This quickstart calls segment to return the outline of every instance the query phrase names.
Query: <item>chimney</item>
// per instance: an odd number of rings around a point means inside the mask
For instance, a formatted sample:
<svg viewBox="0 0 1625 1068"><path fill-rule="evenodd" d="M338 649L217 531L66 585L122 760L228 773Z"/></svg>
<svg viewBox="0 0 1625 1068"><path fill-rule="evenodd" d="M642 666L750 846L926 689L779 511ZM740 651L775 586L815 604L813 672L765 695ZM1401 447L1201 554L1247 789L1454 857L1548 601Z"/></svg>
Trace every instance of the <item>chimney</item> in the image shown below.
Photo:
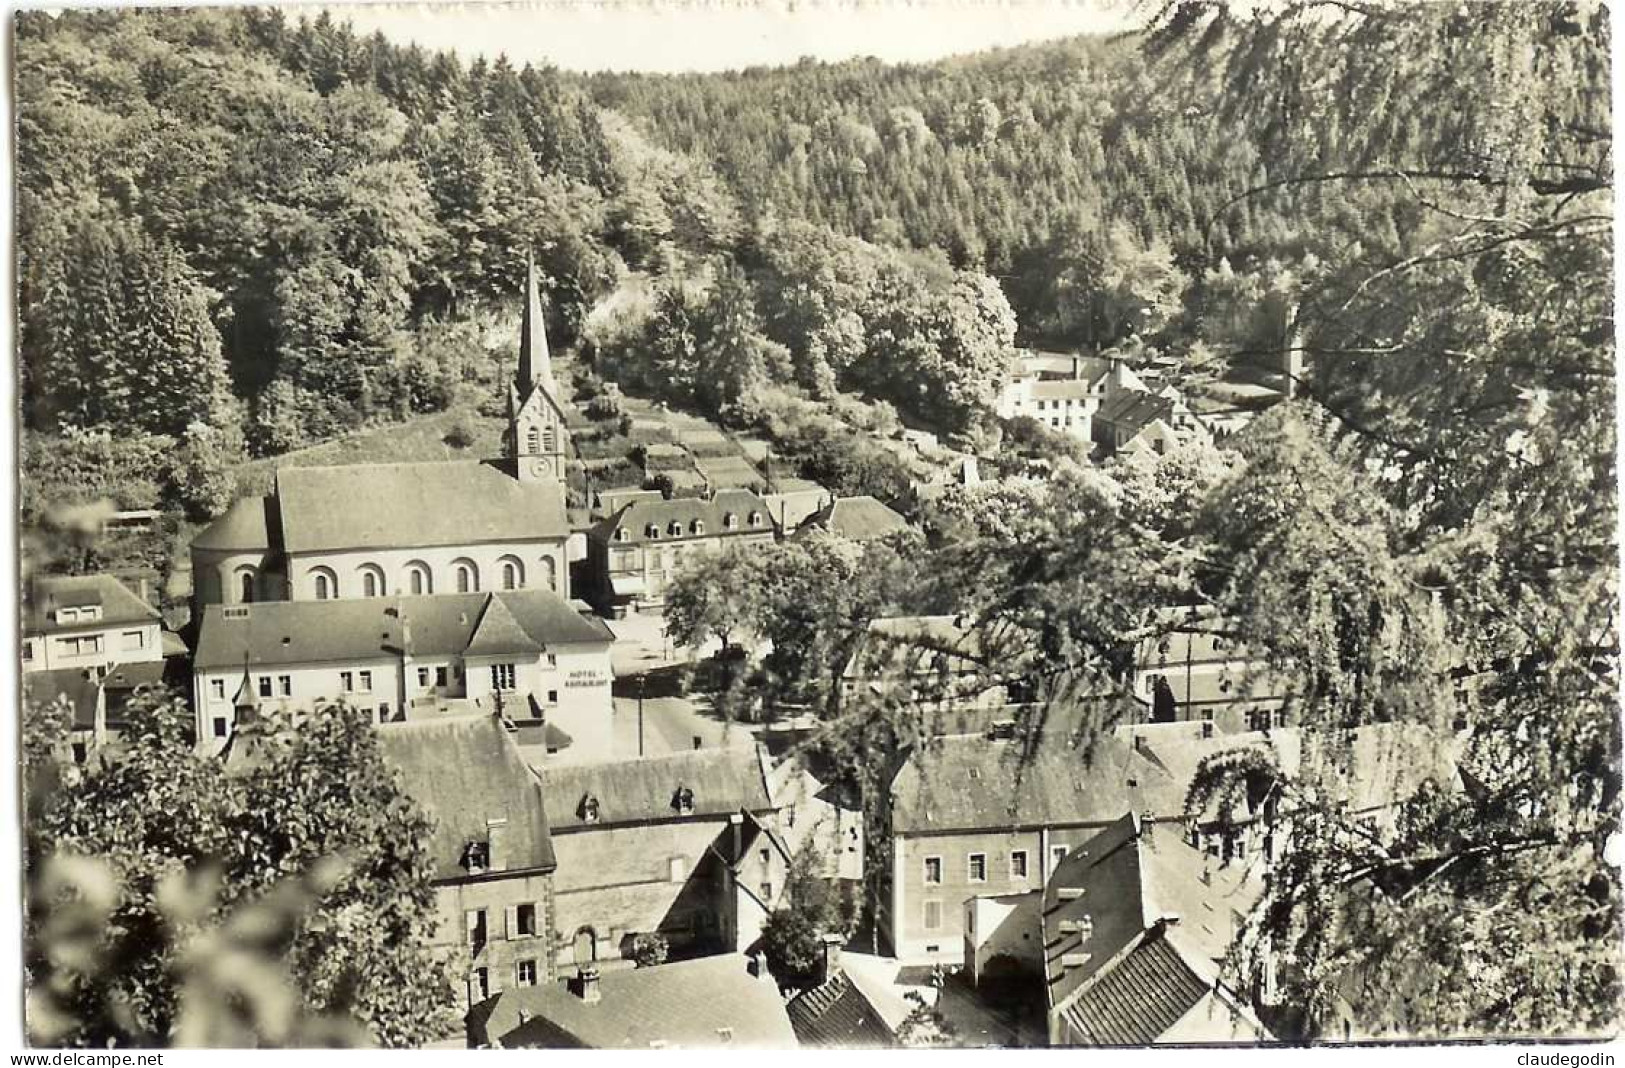
<svg viewBox="0 0 1625 1068"><path fill-rule="evenodd" d="M703 741L702 737L697 735L692 737L692 747L695 751L701 749L703 745Z"/></svg>
<svg viewBox="0 0 1625 1068"><path fill-rule="evenodd" d="M599 987L599 971L596 964L581 964L578 969L575 986L575 993L585 1004L597 1004L601 999L601 993Z"/></svg>
<svg viewBox="0 0 1625 1068"><path fill-rule="evenodd" d="M822 950L821 972L819 978L820 985L842 972L842 951L845 940L844 936L836 933L826 933L821 936Z"/></svg>
<svg viewBox="0 0 1625 1068"><path fill-rule="evenodd" d="M505 828L508 821L506 817L487 819L488 869L492 871L502 871L507 869L507 858L505 854Z"/></svg>
<svg viewBox="0 0 1625 1068"><path fill-rule="evenodd" d="M760 980L774 982L770 972L766 965L763 954L759 950L747 953L747 970L748 974Z"/></svg>
<svg viewBox="0 0 1625 1068"><path fill-rule="evenodd" d="M1133 736L1133 743L1134 749L1138 752L1146 752L1148 748L1147 738L1142 734L1136 732Z"/></svg>

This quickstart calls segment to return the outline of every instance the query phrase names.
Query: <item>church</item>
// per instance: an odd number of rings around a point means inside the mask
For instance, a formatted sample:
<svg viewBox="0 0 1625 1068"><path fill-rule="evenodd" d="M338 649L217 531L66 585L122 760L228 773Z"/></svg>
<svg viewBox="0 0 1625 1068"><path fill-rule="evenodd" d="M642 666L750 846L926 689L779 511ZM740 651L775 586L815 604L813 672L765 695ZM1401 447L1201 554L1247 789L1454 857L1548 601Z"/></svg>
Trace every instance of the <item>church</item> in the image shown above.
<svg viewBox="0 0 1625 1068"><path fill-rule="evenodd" d="M517 374L508 387L508 427L500 460L370 464L278 468L272 494L239 500L192 541L193 617L201 620L205 605L475 593L542 588L569 599L570 528L565 499L568 441L564 409L553 374L533 264L528 265Z"/></svg>

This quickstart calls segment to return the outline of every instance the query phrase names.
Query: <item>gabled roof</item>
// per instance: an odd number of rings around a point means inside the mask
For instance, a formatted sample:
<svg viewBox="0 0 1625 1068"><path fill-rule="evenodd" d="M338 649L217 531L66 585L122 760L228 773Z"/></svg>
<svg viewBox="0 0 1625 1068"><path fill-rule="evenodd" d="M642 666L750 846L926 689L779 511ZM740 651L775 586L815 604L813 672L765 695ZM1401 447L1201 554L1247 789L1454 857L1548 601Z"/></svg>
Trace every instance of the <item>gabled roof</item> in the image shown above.
<svg viewBox="0 0 1625 1068"><path fill-rule="evenodd" d="M271 531L274 518L275 501L272 497L258 496L238 499L222 514L192 540L192 548L221 551L268 551L271 547Z"/></svg>
<svg viewBox="0 0 1625 1068"><path fill-rule="evenodd" d="M1172 833L1158 832L1128 812L1069 853L1057 867L1043 893L1042 929L1047 1000L1051 1010L1062 1013L1080 1036L1092 1044L1137 1045L1151 1044L1217 988L1217 966L1263 889L1235 866L1218 868Z"/></svg>
<svg viewBox="0 0 1625 1068"><path fill-rule="evenodd" d="M583 615L550 590L524 590L428 596L258 603L236 606L209 605L204 609L194 666L197 670L230 667L259 666L368 661L397 657L403 647L401 621L407 621L414 656L465 656L489 601L500 601L505 614L538 648L561 644L611 643L614 635L602 621Z"/></svg>
<svg viewBox="0 0 1625 1068"><path fill-rule="evenodd" d="M511 654L523 654L534 656L542 652L542 643L531 637L520 625L501 597L493 595L487 599L469 643L463 652L465 656L487 656Z"/></svg>
<svg viewBox="0 0 1625 1068"><path fill-rule="evenodd" d="M705 749L605 763L547 767L541 775L555 832L679 818L714 818L746 811L755 813L772 810L761 759L755 747ZM681 812L676 800L680 789L692 790L692 812ZM584 802L589 796L599 803L596 822L584 819Z"/></svg>
<svg viewBox="0 0 1625 1068"><path fill-rule="evenodd" d="M1120 430L1132 433L1138 431L1159 418L1168 423L1172 420L1174 405L1172 400L1139 390L1125 389L1107 397L1095 414L1095 418Z"/></svg>
<svg viewBox="0 0 1625 1068"><path fill-rule="evenodd" d="M278 470L276 491L285 551L295 553L342 550L452 546L492 542L526 542L567 538L569 530L561 487L555 481L521 482L488 463L457 461L317 467L283 467Z"/></svg>
<svg viewBox="0 0 1625 1068"><path fill-rule="evenodd" d="M899 1045L895 1034L865 993L846 971L838 970L820 985L803 991L788 1002L786 1009L797 1038L802 1046L853 1049L891 1048Z"/></svg>
<svg viewBox="0 0 1625 1068"><path fill-rule="evenodd" d="M645 968L605 971L598 980L600 1001L589 1004L563 983L509 989L470 1013L471 1038L475 1044L499 1043L505 1048L592 1048L596 1049L717 1048L794 1049L798 1043L774 981L751 975L743 955L724 954Z"/></svg>
<svg viewBox="0 0 1625 1068"><path fill-rule="evenodd" d="M71 630L104 628L118 625L151 623L160 621L160 613L111 575L94 574L81 576L36 576L24 585L24 605L23 628L25 634L40 634ZM59 609L99 606L101 611L97 619L66 623L57 623L56 614Z"/></svg>
<svg viewBox="0 0 1625 1068"><path fill-rule="evenodd" d="M835 499L808 520L805 525L819 527L851 540L864 541L879 539L908 528L908 523L901 515L874 497L866 495Z"/></svg>
<svg viewBox="0 0 1625 1068"><path fill-rule="evenodd" d="M489 838L489 819L503 819L497 860L505 871L553 870L555 863L541 786L496 716L481 714L381 724L377 733L384 758L400 772L405 792L427 812L436 827L429 843L436 879L459 879L470 875L461 863L468 843Z"/></svg>

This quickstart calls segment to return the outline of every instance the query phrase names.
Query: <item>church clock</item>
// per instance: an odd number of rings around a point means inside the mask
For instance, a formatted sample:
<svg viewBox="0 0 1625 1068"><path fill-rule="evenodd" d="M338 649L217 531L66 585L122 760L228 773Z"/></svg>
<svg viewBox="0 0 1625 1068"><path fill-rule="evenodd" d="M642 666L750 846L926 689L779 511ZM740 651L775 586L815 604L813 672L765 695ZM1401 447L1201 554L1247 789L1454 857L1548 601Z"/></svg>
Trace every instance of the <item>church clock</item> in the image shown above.
<svg viewBox="0 0 1625 1068"><path fill-rule="evenodd" d="M527 469L529 475L535 478L547 478L553 475L553 463L549 457L535 456L526 459Z"/></svg>

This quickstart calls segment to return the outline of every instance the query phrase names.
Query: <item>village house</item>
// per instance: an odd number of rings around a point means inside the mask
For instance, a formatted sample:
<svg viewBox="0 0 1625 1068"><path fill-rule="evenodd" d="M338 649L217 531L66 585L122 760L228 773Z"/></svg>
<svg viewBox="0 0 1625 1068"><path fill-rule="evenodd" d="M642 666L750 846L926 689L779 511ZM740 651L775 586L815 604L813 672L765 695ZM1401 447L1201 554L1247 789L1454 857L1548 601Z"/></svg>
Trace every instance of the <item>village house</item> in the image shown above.
<svg viewBox="0 0 1625 1068"><path fill-rule="evenodd" d="M642 968L602 972L592 964L580 966L566 983L509 990L472 1010L466 1020L469 1048L662 1049L794 1049L798 1044L776 984L759 958L726 954Z"/></svg>
<svg viewBox="0 0 1625 1068"><path fill-rule="evenodd" d="M1222 732L1260 731L1288 726L1290 690L1283 679L1268 671L1262 661L1229 635L1226 622L1208 607L1167 608L1152 615L1153 634L1137 643L1132 691L1142 708L1142 722L1210 721Z"/></svg>
<svg viewBox="0 0 1625 1068"><path fill-rule="evenodd" d="M40 576L25 583L22 619L22 671L26 674L40 671L77 670L99 675L120 664L162 663L165 653L162 622L159 612L111 575L95 574L82 576Z"/></svg>
<svg viewBox="0 0 1625 1068"><path fill-rule="evenodd" d="M554 952L561 968L577 964L628 961L636 934L658 934L666 940L674 957L737 952L755 943L765 917L783 894L789 856L774 832L775 808L767 790L765 756L757 747L706 749L606 763L546 767L543 782L560 871L554 890L559 939Z"/></svg>
<svg viewBox="0 0 1625 1068"><path fill-rule="evenodd" d="M1259 1043L1273 1039L1253 1013L1250 998L1231 988L1221 976L1221 966L1261 889L1255 881L1215 877L1207 859L1171 835L1160 842L1156 830L1129 812L1069 852L1043 890L1040 928L1048 1037L1052 1046L1141 1046L1170 1043Z"/></svg>
<svg viewBox="0 0 1625 1068"><path fill-rule="evenodd" d="M660 606L664 601L666 587L688 558L722 551L727 546L761 546L774 542L777 530L764 499L746 490L723 491L712 498L636 499L591 528L588 535L588 561L597 595L612 604L630 604L640 609Z"/></svg>
<svg viewBox="0 0 1625 1068"><path fill-rule="evenodd" d="M823 937L819 970L812 985L799 992L785 1005L799 1045L805 1048L844 1049L878 1049L900 1047L896 1028L909 1012L900 998L861 973L848 970L842 962L842 935L830 934Z"/></svg>
<svg viewBox="0 0 1625 1068"><path fill-rule="evenodd" d="M1392 807L1427 778L1455 787L1450 745L1424 726L1375 723L1351 734L1334 768L1320 747L1307 751L1297 728L1231 736L1214 731L1210 722L1121 726L1099 737L1087 751L1068 731L1050 731L1033 743L968 735L944 737L911 754L893 778L890 790L891 874L880 926L898 959L911 963L961 963L965 960L966 902L973 898L1023 894L1046 884L1067 853L1128 810L1149 822L1178 824L1187 841L1220 865L1269 864L1290 834L1290 814L1266 778L1238 802L1228 824L1219 819L1216 804L1191 822L1185 808L1188 789L1204 759L1220 752L1255 749L1287 779L1313 772L1338 785L1349 809L1376 834L1391 829Z"/></svg>
<svg viewBox="0 0 1625 1068"><path fill-rule="evenodd" d="M1203 423L1189 407L1177 389L1170 385L1159 391L1124 389L1115 391L1104 398L1094 418L1094 440L1107 456L1138 451L1160 456L1186 443L1211 444L1212 436Z"/></svg>
<svg viewBox="0 0 1625 1068"><path fill-rule="evenodd" d="M526 765L502 720L489 712L450 718L389 724L380 728L379 742L385 761L399 771L403 790L427 813L435 827L430 841L438 919L433 945L454 963L463 983L458 995L469 1008L504 990L551 985L553 978L552 878L556 867L540 785L535 773Z"/></svg>
<svg viewBox="0 0 1625 1068"><path fill-rule="evenodd" d="M604 623L541 588L505 592L325 601L296 601L208 606L204 611L193 669L193 695L200 749L222 749L245 710L280 708L296 712L338 700L363 709L379 723L398 722L478 707L498 711L527 733L541 733L545 724L570 738L557 759L602 760L611 750L611 633Z"/></svg>
<svg viewBox="0 0 1625 1068"><path fill-rule="evenodd" d="M509 387L509 421L502 460L279 467L271 495L239 500L191 542L194 619L206 605L477 593L490 590L544 589L570 597L569 562L581 554L573 550L564 492L568 431L547 348L534 271L527 268L527 299L522 322L518 374Z"/></svg>
<svg viewBox="0 0 1625 1068"><path fill-rule="evenodd" d="M813 530L823 530L853 541L864 542L880 540L910 529L906 519L882 502L870 495L831 499L825 506L806 518L795 532L797 536Z"/></svg>

